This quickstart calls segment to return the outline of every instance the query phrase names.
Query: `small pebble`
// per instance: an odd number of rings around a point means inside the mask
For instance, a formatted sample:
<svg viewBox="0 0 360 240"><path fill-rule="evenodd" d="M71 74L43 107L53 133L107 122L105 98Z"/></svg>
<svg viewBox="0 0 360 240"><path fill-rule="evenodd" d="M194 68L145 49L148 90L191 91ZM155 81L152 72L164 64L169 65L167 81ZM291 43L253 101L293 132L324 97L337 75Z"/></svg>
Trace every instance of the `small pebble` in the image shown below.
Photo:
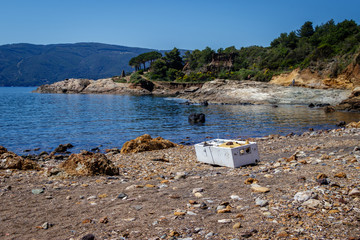
<svg viewBox="0 0 360 240"><path fill-rule="evenodd" d="M268 201L266 200L264 200L260 198L256 198L255 201L255 205L262 207L267 206L268 205Z"/></svg>
<svg viewBox="0 0 360 240"><path fill-rule="evenodd" d="M241 223L239 222L238 222L234 224L232 228L235 229L237 229L241 227Z"/></svg>
<svg viewBox="0 0 360 240"><path fill-rule="evenodd" d="M43 193L44 193L44 189L33 189L31 190L33 194L37 195Z"/></svg>
<svg viewBox="0 0 360 240"><path fill-rule="evenodd" d="M219 222L217 223L222 223L227 224L225 223L230 223L233 221L230 219L221 219L217 221Z"/></svg>

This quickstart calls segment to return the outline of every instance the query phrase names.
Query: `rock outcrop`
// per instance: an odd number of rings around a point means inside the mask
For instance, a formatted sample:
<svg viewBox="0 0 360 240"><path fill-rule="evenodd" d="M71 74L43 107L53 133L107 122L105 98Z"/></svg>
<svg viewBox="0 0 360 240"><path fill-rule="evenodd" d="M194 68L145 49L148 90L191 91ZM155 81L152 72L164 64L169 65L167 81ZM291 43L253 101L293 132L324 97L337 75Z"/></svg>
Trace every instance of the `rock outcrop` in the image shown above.
<svg viewBox="0 0 360 240"><path fill-rule="evenodd" d="M162 137L152 138L149 134L145 134L141 136L129 141L125 143L124 144L121 150L121 153L132 153L148 151L165 149L177 146L176 144L171 142L171 141L161 138Z"/></svg>
<svg viewBox="0 0 360 240"><path fill-rule="evenodd" d="M189 115L188 118L188 122L192 124L199 123L205 123L205 114L201 113L193 113Z"/></svg>
<svg viewBox="0 0 360 240"><path fill-rule="evenodd" d="M296 86L300 86L309 88L328 89L347 89L352 91L347 98L340 102L336 108L339 110L356 111L360 111L360 54L357 54L349 65L344 70L339 73L338 63L336 59L333 61L324 65L324 66L312 68L310 67L304 70L296 69L289 73L276 76L274 76L270 83L285 86L289 86L293 85L293 79ZM320 71L315 69L324 69Z"/></svg>
<svg viewBox="0 0 360 240"><path fill-rule="evenodd" d="M278 75L273 77L270 83L285 86L291 86L295 79L295 86L299 86L311 88L326 89L332 88L333 89L347 89L352 90L360 86L360 53L355 56L353 60L344 70L340 71L338 60L334 59L334 60L328 63L324 63L320 62L315 63L316 66L311 66L303 70L299 69L294 69L292 72Z"/></svg>
<svg viewBox="0 0 360 240"><path fill-rule="evenodd" d="M85 151L79 154L73 154L64 162L59 165L59 168L64 170L67 174L71 175L80 176L105 175L110 175L110 176L119 174L119 170L111 161L107 159L106 155L99 153L94 153Z"/></svg>
<svg viewBox="0 0 360 240"><path fill-rule="evenodd" d="M43 85L37 88L34 92L41 93L54 93L77 94L118 94L141 95L151 95L174 96L180 93L184 92L193 91L193 87L201 87L203 84L195 83L197 84L189 83L168 83L154 82L147 80L145 80L139 83L127 83L115 82L110 77L105 79L94 80L82 79L68 79L48 85Z"/></svg>
<svg viewBox="0 0 360 240"><path fill-rule="evenodd" d="M200 103L206 101L210 103L243 104L302 104L309 105L310 103L319 104L325 104L336 105L347 99L351 92L350 90L328 89L314 89L298 87L290 87L260 82L250 81L241 81L216 79L205 83L202 88L195 92L182 95L182 97L194 102Z"/></svg>
<svg viewBox="0 0 360 240"><path fill-rule="evenodd" d="M41 86L36 89L35 92L42 93L80 93L88 86L93 82L93 80L83 79L66 79L66 80L58 82L48 85L49 84L43 85Z"/></svg>
<svg viewBox="0 0 360 240"><path fill-rule="evenodd" d="M289 73L279 74L281 75L274 76L270 82L270 84L274 84L284 86L292 86L294 81L294 86L304 87L308 88L325 89L348 89L350 90L357 86L360 86L360 83L358 79L360 79L360 74L356 74L358 66L350 65L344 73L335 77L329 77L329 74L321 73L315 71L311 71L311 69L303 69L305 70L296 69Z"/></svg>

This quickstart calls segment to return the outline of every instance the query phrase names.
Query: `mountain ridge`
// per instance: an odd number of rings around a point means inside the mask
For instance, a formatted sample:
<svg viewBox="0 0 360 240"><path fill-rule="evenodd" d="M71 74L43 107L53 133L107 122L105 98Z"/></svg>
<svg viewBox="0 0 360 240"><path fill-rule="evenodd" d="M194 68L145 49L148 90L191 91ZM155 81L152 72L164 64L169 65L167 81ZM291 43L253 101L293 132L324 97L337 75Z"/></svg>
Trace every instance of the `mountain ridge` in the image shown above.
<svg viewBox="0 0 360 240"><path fill-rule="evenodd" d="M121 74L122 70L129 72L134 70L128 64L129 60L139 54L155 50L163 53L167 50L160 50L145 48L90 42L81 42L77 43L67 43L40 45L41 44L22 43L6 44L0 46L0 86L39 86L45 84L50 84L68 78L80 78L95 79L112 77Z"/></svg>

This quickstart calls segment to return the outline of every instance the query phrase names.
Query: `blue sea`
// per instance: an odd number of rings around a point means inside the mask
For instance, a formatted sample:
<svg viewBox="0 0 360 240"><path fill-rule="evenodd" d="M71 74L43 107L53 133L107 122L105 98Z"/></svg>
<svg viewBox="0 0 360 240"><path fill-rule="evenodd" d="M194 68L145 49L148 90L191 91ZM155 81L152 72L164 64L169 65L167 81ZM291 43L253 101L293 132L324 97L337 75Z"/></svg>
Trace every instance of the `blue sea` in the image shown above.
<svg viewBox="0 0 360 240"><path fill-rule="evenodd" d="M327 114L318 109L311 109L306 106L281 106L274 108L269 105L252 105L248 106L232 105L211 105L207 106L193 105L184 105L181 99L146 96L59 94L45 94L31 93L36 88L22 87L0 87L0 145L19 154L26 150L40 149L31 153L37 153L41 151L52 151L60 144L71 143L75 147L70 151L77 152L98 147L103 151L108 148L121 148L125 142L144 134L149 134L153 137L160 136L176 143L191 144L203 141L209 138L237 138L260 137L275 134L301 133L311 128L316 130L335 128L337 123L341 121L351 122L360 120L360 113L354 113L338 112ZM207 116L205 124L195 125L189 124L187 118L192 113L203 113Z"/></svg>

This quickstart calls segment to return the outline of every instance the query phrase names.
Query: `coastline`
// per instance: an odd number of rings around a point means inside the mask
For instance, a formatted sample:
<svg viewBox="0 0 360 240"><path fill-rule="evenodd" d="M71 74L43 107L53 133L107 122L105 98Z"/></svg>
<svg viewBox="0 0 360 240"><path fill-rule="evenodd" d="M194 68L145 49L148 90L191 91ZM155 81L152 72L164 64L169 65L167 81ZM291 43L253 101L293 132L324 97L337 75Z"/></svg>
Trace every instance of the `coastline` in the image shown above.
<svg viewBox="0 0 360 240"><path fill-rule="evenodd" d="M360 128L343 128L326 131L305 132L301 135L280 136L276 135L254 139L258 144L261 162L254 166L247 166L235 169L213 166L197 162L193 146L180 146L163 150L138 153L123 154L112 151L105 156L119 168L119 175L113 176L102 175L65 177L47 174L64 160L54 158L37 162L43 167L41 171L0 170L2 226L0 233L3 239L26 238L47 239L51 238L78 239L91 232L96 238L152 239L175 236L179 238L202 239L207 236L213 239L248 238L262 239L273 238L334 238L343 239L360 235L357 219L360 209L360 193L356 192L360 182L358 174L360 167L359 150ZM250 178L257 179L258 185L268 188L268 192L257 192L252 189L253 185L246 184ZM298 198L299 194L309 195L308 201ZM44 193L34 194L32 189L42 189ZM228 211L219 211L224 203ZM320 175L327 177L320 181Z"/></svg>
<svg viewBox="0 0 360 240"><path fill-rule="evenodd" d="M337 105L349 97L352 92L348 90L328 89L315 89L300 87L283 86L267 83L251 81L244 81L224 80L219 79L208 82L206 82L201 89L192 93L181 95L185 98L195 102L209 101L209 103L242 104L271 104L294 105L308 105L311 103L325 105L323 104Z"/></svg>
<svg viewBox="0 0 360 240"><path fill-rule="evenodd" d="M119 94L140 95L169 96L186 99L191 103L198 103L207 102L211 104L265 104L306 105L312 104L323 106L332 105L336 110L355 111L360 111L359 96L360 88L356 88L352 90L346 89L320 89L304 87L281 86L276 84L250 81L239 81L218 79L204 83L171 83L146 81L142 84L122 83L118 83L109 78L107 79L92 80L84 79L69 79L49 85L44 85L37 88L34 92L41 93L82 94Z"/></svg>

